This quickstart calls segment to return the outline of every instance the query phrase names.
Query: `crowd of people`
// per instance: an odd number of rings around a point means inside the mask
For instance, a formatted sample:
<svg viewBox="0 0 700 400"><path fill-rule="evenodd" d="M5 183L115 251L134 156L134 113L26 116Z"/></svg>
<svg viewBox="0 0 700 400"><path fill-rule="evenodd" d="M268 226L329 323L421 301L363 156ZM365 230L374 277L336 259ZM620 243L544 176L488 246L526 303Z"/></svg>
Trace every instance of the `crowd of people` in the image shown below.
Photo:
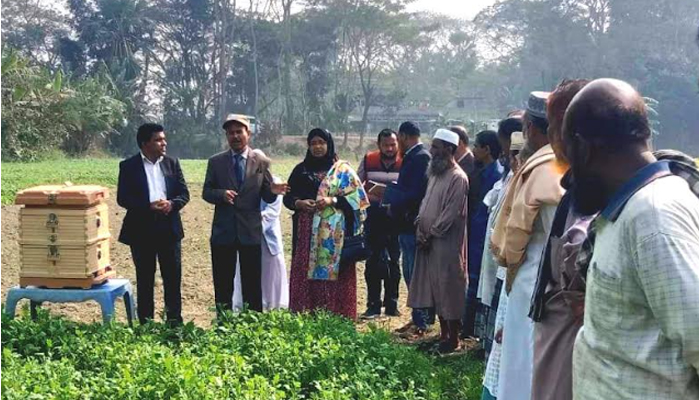
<svg viewBox="0 0 700 400"><path fill-rule="evenodd" d="M698 203L698 170L694 160L680 152L650 148L651 131L643 97L627 83L615 79L564 80L550 92L532 91L523 110L512 111L501 120L496 131L479 131L472 140L461 125L436 130L424 146L419 125L408 121L378 133L376 150L365 155L357 169L338 157L331 133L319 127L308 132L306 157L294 169L286 182L270 174L270 159L250 146L250 122L243 116L230 114L223 125L230 149L209 159L202 197L215 206L210 239L215 303L218 314L245 306L254 311L287 307L295 312L324 310L357 320L356 261L366 259L367 310L358 317L399 316L399 288L402 275L408 290L407 304L411 309L410 322L397 331L404 336L421 337L439 321L439 353L458 351L464 338L477 338L486 360L482 399L698 399L698 290L700 225ZM141 152L120 164L118 203L127 210L119 241L130 245L137 273L138 314L142 324L154 317L153 292L156 258L163 278L166 320L172 324L182 323L180 291L182 224L178 213L190 198L178 160L166 155L165 132L161 125L144 124L136 135ZM282 204L293 212L293 248L288 283L279 220Z"/></svg>

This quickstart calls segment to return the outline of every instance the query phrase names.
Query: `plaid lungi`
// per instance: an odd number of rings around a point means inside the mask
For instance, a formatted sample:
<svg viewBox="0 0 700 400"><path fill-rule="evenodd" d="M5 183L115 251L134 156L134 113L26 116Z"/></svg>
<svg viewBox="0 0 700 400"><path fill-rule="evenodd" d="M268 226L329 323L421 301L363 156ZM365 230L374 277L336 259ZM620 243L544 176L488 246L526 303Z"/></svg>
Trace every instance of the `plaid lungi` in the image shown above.
<svg viewBox="0 0 700 400"><path fill-rule="evenodd" d="M479 304L479 309L477 313L475 325L475 335L480 338L481 345L485 352L487 358L490 353L495 333L495 325L499 299L503 284L503 280L499 279L496 279L495 289L489 306L482 303Z"/></svg>

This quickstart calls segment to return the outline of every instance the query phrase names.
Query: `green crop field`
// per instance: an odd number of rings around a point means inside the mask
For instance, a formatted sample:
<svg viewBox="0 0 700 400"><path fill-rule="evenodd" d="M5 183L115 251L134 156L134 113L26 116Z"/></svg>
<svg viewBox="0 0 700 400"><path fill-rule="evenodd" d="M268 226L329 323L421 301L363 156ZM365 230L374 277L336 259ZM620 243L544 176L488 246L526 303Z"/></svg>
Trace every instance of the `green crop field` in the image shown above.
<svg viewBox="0 0 700 400"><path fill-rule="evenodd" d="M11 204L14 200L17 191L32 186L43 184L61 184L65 182L71 182L75 184L97 184L112 187L116 187L118 175L118 165L120 160L115 158L89 158L85 159L63 159L30 163L13 163L5 162L1 163L2 181L2 204ZM180 160L187 184L200 185L204 182L207 160ZM287 156L273 159L272 173L286 180L294 166L301 161L299 157L291 157Z"/></svg>
<svg viewBox="0 0 700 400"><path fill-rule="evenodd" d="M117 184L119 159L113 158L96 158L74 159L64 158L55 160L27 163L2 162L1 166L2 178L2 204L11 204L14 200L17 191L32 186L43 184L61 184L65 182L71 182L75 184L97 184L115 188ZM207 164L207 160L180 160L187 184L199 185L203 183ZM294 167L304 157L292 156L273 157L272 168L272 173L285 181ZM358 164L357 157L351 155L347 158L354 165Z"/></svg>
<svg viewBox="0 0 700 400"><path fill-rule="evenodd" d="M37 323L24 318L11 320L2 314L2 399L15 399L303 399L480 399L482 362L473 359L469 354L440 358L427 355L413 347L395 343L388 332L374 329L360 334L348 320L326 314L312 315L294 315L284 310L261 314L248 312L232 316L221 325L205 330L190 323L179 329L169 329L161 324L149 324L131 329L122 324L105 325L76 323L42 313Z"/></svg>

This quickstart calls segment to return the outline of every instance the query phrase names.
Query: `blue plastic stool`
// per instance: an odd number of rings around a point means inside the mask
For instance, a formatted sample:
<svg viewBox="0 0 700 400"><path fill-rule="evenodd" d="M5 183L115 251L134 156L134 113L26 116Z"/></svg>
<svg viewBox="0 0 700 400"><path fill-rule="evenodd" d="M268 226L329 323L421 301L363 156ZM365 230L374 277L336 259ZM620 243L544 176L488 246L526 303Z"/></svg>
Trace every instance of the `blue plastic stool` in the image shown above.
<svg viewBox="0 0 700 400"><path fill-rule="evenodd" d="M44 302L62 303L71 302L83 302L89 300L95 300L100 306L104 323L108 323L114 315L115 304L116 298L123 297L129 326L133 326L134 311L133 294L131 285L128 279L110 279L104 284L96 285L89 289L51 289L28 286L24 288L17 286L10 288L6 298L5 312L12 318L14 318L17 302L22 299L29 299L32 320L37 318L36 308Z"/></svg>

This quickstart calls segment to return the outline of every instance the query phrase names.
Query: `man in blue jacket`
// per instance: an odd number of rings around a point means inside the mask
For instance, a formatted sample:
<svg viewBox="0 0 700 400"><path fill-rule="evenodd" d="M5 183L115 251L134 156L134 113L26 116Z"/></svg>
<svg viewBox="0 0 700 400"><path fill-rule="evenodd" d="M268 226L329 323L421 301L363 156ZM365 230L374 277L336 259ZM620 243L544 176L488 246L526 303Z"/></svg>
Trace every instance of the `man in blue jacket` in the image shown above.
<svg viewBox="0 0 700 400"><path fill-rule="evenodd" d="M409 286L413 270L416 250L415 221L417 217L420 205L426 191L428 178L427 173L428 166L431 157L429 152L420 141L420 129L415 123L407 121L400 125L398 133L399 148L403 155L403 159L397 182L388 186L384 194L382 203L389 211L399 230L399 239L402 255L402 266L405 283ZM414 309L412 313L412 322L400 329L402 332L407 331L414 325L419 336L425 333L428 325L434 323L435 317L433 309Z"/></svg>

